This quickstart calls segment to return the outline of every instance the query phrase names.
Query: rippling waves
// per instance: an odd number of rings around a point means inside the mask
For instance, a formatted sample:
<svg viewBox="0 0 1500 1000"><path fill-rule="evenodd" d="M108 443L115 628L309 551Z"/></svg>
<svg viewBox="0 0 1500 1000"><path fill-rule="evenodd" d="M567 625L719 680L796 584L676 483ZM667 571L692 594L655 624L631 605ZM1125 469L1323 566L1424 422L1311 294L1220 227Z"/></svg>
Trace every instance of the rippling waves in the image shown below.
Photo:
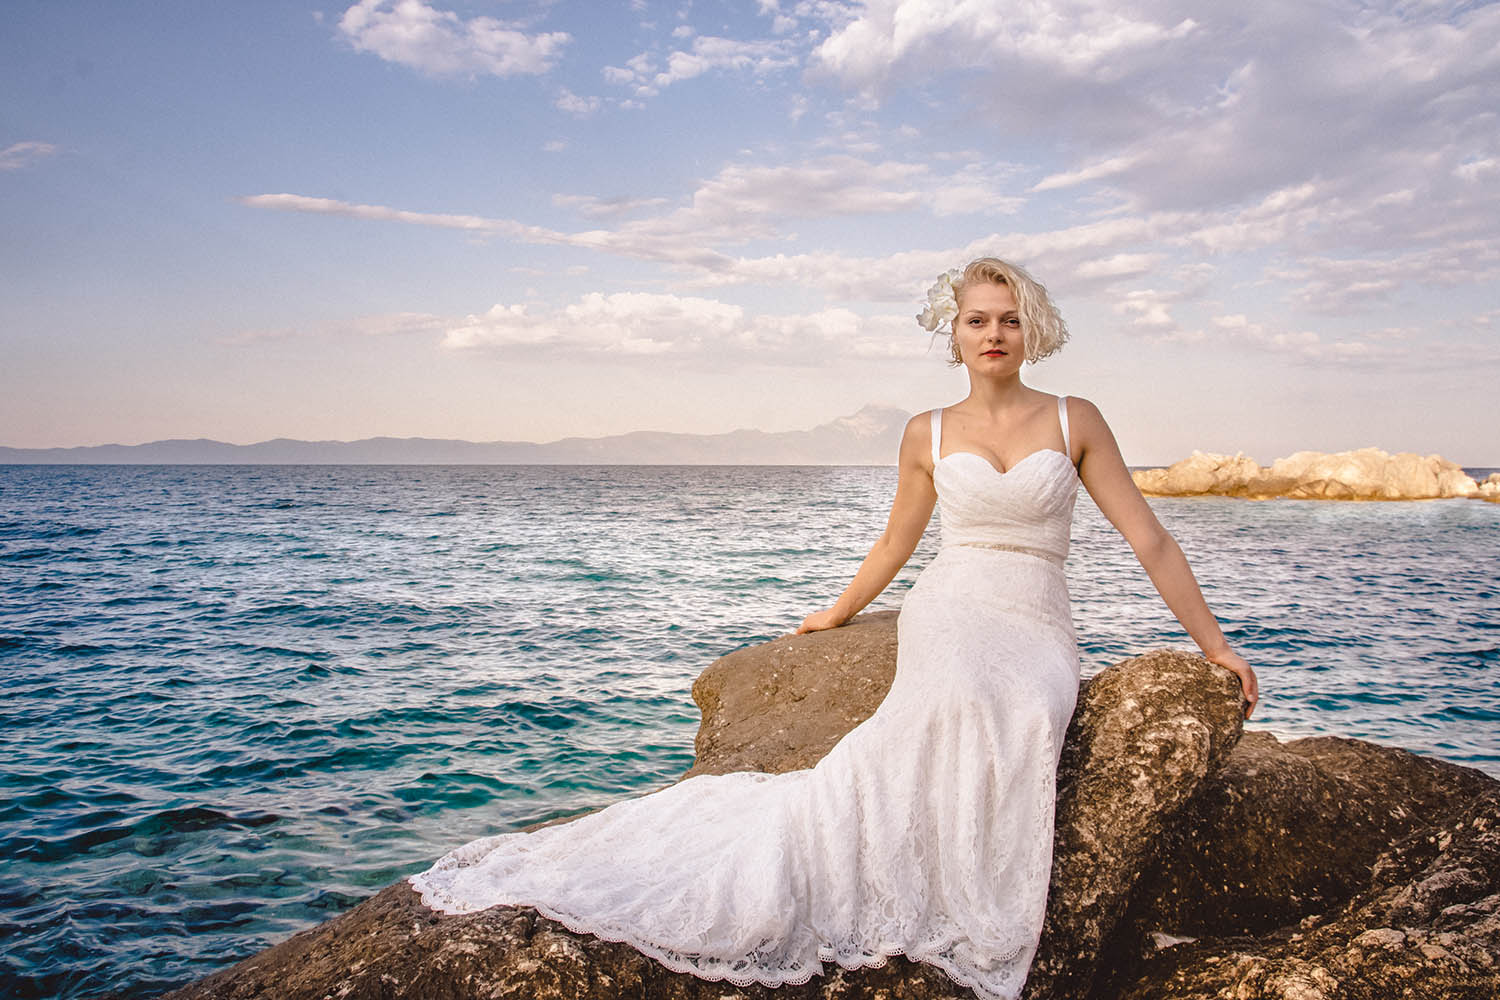
<svg viewBox="0 0 1500 1000"><path fill-rule="evenodd" d="M8 751L1 789L0 994L22 997L144 996L191 980L342 910L462 842L669 783L690 764L697 712L688 693L693 679L718 654L783 633L840 592L883 525L896 477L888 468L444 467L11 467L0 467L0 718ZM1493 694L1500 651L1500 505L1464 501L1366 504L1197 499L1152 501L1185 550L1232 639L1258 668L1263 698L1251 725L1287 738L1329 732L1408 748L1500 774L1500 715ZM1190 645L1117 535L1081 494L1069 568L1086 673L1156 645ZM934 549L934 531L878 606L893 607Z"/></svg>

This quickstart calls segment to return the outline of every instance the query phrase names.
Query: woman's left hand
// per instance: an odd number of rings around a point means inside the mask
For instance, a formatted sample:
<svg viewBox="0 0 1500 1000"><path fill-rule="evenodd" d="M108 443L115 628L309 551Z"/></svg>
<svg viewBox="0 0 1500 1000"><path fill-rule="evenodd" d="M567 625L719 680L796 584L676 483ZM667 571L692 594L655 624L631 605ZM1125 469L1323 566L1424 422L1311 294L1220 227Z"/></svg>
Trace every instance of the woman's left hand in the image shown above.
<svg viewBox="0 0 1500 1000"><path fill-rule="evenodd" d="M802 634L810 632L836 628L844 623L844 619L840 618L833 610L831 609L808 615L796 630L794 634Z"/></svg>
<svg viewBox="0 0 1500 1000"><path fill-rule="evenodd" d="M1205 655L1212 662L1231 671L1240 679L1243 697L1248 703L1245 707L1245 717L1248 719L1258 700L1258 682L1254 671L1243 657L1226 647L1223 651Z"/></svg>

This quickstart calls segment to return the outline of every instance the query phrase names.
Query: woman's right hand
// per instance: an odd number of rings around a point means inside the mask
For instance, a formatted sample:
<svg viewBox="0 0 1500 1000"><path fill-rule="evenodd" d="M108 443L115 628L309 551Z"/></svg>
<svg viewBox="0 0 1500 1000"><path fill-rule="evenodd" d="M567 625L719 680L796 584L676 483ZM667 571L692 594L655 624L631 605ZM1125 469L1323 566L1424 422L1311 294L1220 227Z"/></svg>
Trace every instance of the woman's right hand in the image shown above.
<svg viewBox="0 0 1500 1000"><path fill-rule="evenodd" d="M807 616L793 634L800 634L834 628L844 624L844 620L839 617L833 610L829 609L824 611L816 612Z"/></svg>
<svg viewBox="0 0 1500 1000"><path fill-rule="evenodd" d="M1259 700L1258 679L1248 662L1241 656L1227 647L1205 657L1210 661L1234 673L1241 683L1242 699L1245 703L1244 714L1247 720Z"/></svg>

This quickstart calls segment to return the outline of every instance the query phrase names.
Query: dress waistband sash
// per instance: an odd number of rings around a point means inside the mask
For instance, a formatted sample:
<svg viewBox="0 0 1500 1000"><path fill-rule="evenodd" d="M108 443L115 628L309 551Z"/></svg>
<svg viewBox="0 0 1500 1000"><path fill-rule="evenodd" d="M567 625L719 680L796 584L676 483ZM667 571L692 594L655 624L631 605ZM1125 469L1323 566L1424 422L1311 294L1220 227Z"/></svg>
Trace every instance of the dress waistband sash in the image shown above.
<svg viewBox="0 0 1500 1000"><path fill-rule="evenodd" d="M955 545L1015 552L1041 559L1061 568L1064 563L1056 554L1043 549L1006 543L976 541L952 543Z"/></svg>

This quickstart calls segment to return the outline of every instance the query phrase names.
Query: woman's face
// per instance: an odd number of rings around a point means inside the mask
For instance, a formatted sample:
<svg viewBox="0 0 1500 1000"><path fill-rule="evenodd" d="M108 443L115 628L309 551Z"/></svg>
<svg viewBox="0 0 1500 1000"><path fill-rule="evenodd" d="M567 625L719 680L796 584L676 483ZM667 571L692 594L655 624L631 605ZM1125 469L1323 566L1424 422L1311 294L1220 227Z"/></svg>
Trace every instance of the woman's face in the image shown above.
<svg viewBox="0 0 1500 1000"><path fill-rule="evenodd" d="M955 337L963 363L973 374L990 376L1007 375L1019 370L1025 358L1024 339L1014 297L1009 285L984 282L967 285L958 296L959 311L955 323Z"/></svg>

